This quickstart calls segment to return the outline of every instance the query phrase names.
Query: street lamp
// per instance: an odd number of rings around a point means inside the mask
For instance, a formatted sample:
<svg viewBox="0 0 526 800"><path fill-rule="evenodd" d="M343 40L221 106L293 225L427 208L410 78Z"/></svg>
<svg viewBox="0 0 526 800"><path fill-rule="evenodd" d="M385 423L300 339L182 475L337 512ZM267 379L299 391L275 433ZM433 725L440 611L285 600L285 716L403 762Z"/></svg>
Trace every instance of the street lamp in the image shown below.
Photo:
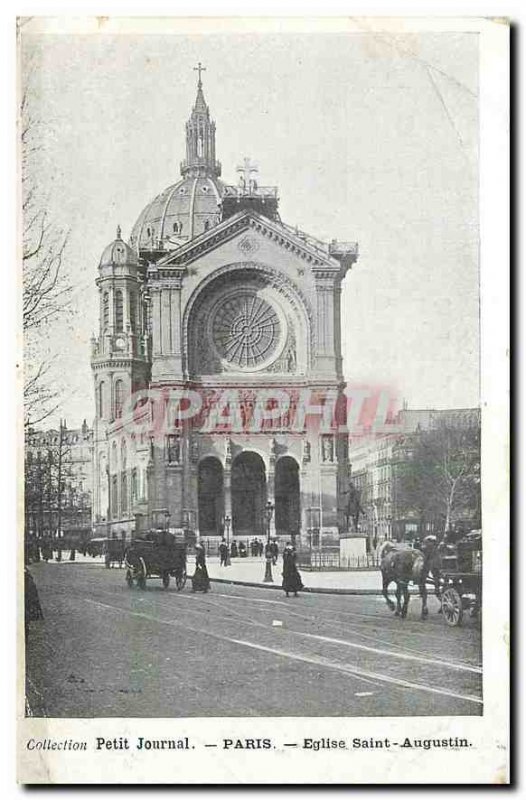
<svg viewBox="0 0 526 800"><path fill-rule="evenodd" d="M272 562L272 555L270 551L270 530L271 522L274 510L274 506L270 500L266 504L264 511L264 513L267 531L267 544L265 556L266 560L265 571L263 582L273 582L272 572L271 568Z"/></svg>
<svg viewBox="0 0 526 800"><path fill-rule="evenodd" d="M230 547L230 530L231 518L228 514L224 518L224 523L226 531L226 539L227 549L226 562L226 566L231 566Z"/></svg>

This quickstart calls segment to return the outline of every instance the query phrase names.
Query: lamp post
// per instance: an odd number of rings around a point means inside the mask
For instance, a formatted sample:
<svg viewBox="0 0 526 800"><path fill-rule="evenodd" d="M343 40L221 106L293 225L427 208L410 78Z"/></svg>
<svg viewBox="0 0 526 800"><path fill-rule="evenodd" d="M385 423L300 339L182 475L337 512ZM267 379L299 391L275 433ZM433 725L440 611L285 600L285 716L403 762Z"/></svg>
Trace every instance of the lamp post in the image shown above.
<svg viewBox="0 0 526 800"><path fill-rule="evenodd" d="M230 530L231 518L228 514L224 517L224 521L226 532L226 539L227 549L226 562L226 566L231 566L230 547Z"/></svg>
<svg viewBox="0 0 526 800"><path fill-rule="evenodd" d="M265 567L265 573L263 582L273 582L272 572L271 568L272 562L272 556L270 550L270 525L274 509L274 504L269 500L266 505L264 512L267 531L267 545L265 555L266 562Z"/></svg>

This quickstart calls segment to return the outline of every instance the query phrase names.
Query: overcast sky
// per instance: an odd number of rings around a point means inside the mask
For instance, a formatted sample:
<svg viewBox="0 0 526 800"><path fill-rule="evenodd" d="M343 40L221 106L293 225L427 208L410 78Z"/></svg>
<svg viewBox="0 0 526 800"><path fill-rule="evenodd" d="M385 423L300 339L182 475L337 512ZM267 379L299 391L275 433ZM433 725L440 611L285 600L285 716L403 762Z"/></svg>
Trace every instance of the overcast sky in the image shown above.
<svg viewBox="0 0 526 800"><path fill-rule="evenodd" d="M279 185L281 219L323 239L358 241L361 257L346 279L343 294L344 372L349 383L393 384L413 408L475 406L479 399L477 152L478 36L473 33L439 33L402 36L361 34L169 35L34 35L24 34L23 55L31 54L34 87L33 112L43 123L43 147L35 172L56 224L71 230L66 267L75 285L74 314L63 320L53 331L49 347L60 355L60 375L66 395L62 414L71 426L94 414L89 339L97 327L97 295L95 282L100 254L120 223L126 238L143 207L166 187L180 178L179 165L185 154L184 127L195 98L197 61L207 66L203 78L205 97L217 126L217 152L226 182L236 182L235 166L247 155L260 165L259 183Z"/></svg>

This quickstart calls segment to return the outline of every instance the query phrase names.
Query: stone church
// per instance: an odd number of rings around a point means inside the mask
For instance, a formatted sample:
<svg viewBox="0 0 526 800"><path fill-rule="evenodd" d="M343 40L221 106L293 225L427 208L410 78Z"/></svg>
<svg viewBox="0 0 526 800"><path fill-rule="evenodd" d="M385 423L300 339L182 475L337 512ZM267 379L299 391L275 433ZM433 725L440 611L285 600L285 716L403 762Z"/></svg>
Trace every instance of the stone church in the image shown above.
<svg viewBox="0 0 526 800"><path fill-rule="evenodd" d="M100 328L91 345L96 407L94 427L94 528L97 535L127 535L155 525L184 530L190 538L274 536L309 547L335 544L346 529L345 500L349 477L341 346L341 285L357 256L356 243L324 242L284 223L279 217L277 188L259 185L255 168L245 158L236 186L221 181L221 165L216 157L216 129L204 96L200 64L196 100L186 127L186 156L180 167L181 176L143 209L126 243L118 227L116 238L102 253L96 282L100 300Z"/></svg>

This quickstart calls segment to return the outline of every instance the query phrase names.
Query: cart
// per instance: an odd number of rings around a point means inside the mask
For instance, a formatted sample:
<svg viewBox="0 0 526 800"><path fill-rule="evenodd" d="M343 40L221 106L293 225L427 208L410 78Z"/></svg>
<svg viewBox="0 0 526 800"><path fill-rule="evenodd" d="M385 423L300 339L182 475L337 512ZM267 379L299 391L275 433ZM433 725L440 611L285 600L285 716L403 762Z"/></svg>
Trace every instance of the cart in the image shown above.
<svg viewBox="0 0 526 800"><path fill-rule="evenodd" d="M471 617L477 616L481 608L482 590L482 537L480 531L473 531L462 539L455 545L445 546L441 560L441 606L443 618L448 625L453 626L461 625L465 611L469 610Z"/></svg>
<svg viewBox="0 0 526 800"><path fill-rule="evenodd" d="M104 549L105 565L107 569L111 568L114 564L118 564L119 568L122 568L125 557L125 543L123 539L112 538L107 540Z"/></svg>
<svg viewBox="0 0 526 800"><path fill-rule="evenodd" d="M171 576L175 579L176 589L181 592L186 583L186 544L182 541L177 541L175 535L167 531L153 531L136 537L125 553L126 581L129 589L136 585L141 589L145 589L147 580L151 578L160 578L165 589L169 588Z"/></svg>

